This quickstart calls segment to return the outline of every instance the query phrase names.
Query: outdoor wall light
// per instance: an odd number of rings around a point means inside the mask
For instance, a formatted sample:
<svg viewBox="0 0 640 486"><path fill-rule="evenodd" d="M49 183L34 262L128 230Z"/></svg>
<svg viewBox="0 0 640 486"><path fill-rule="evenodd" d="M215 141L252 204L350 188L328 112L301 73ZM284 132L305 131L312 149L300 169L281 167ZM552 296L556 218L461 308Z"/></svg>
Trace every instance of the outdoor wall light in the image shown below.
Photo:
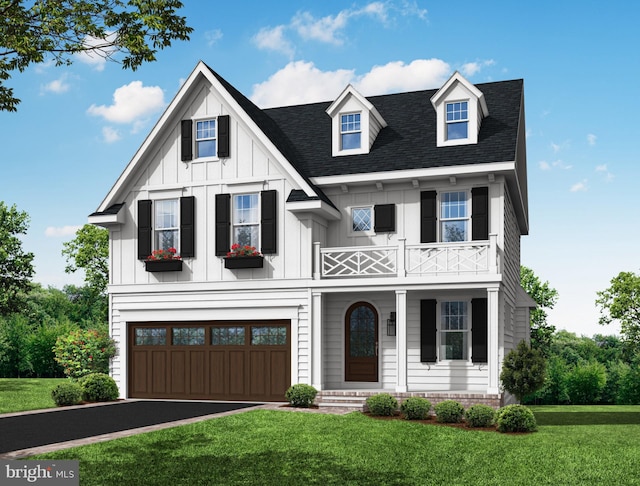
<svg viewBox="0 0 640 486"><path fill-rule="evenodd" d="M394 311L390 312L390 316L387 320L387 336L395 336L396 334L396 312Z"/></svg>

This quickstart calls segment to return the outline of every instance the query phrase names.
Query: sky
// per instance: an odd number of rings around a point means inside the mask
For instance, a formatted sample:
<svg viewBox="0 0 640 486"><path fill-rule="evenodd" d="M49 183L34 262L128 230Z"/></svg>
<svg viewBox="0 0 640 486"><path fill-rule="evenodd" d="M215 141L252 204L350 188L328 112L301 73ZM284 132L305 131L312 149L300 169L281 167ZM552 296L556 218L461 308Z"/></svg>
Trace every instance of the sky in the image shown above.
<svg viewBox="0 0 640 486"><path fill-rule="evenodd" d="M30 227L22 242L25 250L35 253L35 282L60 288L67 284L82 284L82 274L66 274L62 248L100 203L199 60L204 61L259 106L267 107L333 100L349 82L365 96L440 87L456 69L474 83L524 78L530 220L530 233L522 238L521 262L559 292L559 301L549 313L549 323L578 335L617 334L618 325L598 326L599 309L595 306L596 292L606 289L620 271L639 272L640 152L637 148L640 130L634 121L638 111L637 85L640 66L639 2L550 1L526 2L459 0L455 2L412 0L321 2L301 0L222 2L188 0L181 12L194 31L189 42L177 42L134 72L96 57L78 56L71 67L55 67L50 61L14 74L10 82L21 101L17 113L0 112L0 200L30 214Z"/></svg>

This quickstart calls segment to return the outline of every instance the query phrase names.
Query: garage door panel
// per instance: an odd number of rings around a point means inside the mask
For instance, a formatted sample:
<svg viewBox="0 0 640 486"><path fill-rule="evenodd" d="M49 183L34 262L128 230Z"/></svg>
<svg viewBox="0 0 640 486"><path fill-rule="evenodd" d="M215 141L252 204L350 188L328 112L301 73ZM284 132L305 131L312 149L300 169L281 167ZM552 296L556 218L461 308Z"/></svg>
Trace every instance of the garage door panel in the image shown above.
<svg viewBox="0 0 640 486"><path fill-rule="evenodd" d="M213 321L194 323L181 322L169 323L143 323L130 326L129 338L129 396L143 398L163 398L274 401L284 400L284 393L290 384L290 321Z"/></svg>

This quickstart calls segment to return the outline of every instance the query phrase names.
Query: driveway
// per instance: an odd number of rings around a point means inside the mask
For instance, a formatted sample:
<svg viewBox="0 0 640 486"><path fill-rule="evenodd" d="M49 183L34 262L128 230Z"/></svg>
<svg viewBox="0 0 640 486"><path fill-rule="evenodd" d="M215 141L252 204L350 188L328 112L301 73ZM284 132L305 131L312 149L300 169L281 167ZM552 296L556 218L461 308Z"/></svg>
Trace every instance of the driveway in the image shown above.
<svg viewBox="0 0 640 486"><path fill-rule="evenodd" d="M50 410L0 416L0 458L11 459L46 452L52 450L86 444L198 421L262 405L254 403L224 402L134 400Z"/></svg>

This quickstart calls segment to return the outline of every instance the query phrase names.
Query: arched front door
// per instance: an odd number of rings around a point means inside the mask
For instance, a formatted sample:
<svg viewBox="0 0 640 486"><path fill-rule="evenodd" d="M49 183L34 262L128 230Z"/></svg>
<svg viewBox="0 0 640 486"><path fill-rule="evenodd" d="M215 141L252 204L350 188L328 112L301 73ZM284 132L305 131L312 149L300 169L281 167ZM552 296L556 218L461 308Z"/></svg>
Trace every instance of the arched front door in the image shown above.
<svg viewBox="0 0 640 486"><path fill-rule="evenodd" d="M374 307L366 302L357 302L348 309L345 318L345 381L372 382L378 382L378 316Z"/></svg>

